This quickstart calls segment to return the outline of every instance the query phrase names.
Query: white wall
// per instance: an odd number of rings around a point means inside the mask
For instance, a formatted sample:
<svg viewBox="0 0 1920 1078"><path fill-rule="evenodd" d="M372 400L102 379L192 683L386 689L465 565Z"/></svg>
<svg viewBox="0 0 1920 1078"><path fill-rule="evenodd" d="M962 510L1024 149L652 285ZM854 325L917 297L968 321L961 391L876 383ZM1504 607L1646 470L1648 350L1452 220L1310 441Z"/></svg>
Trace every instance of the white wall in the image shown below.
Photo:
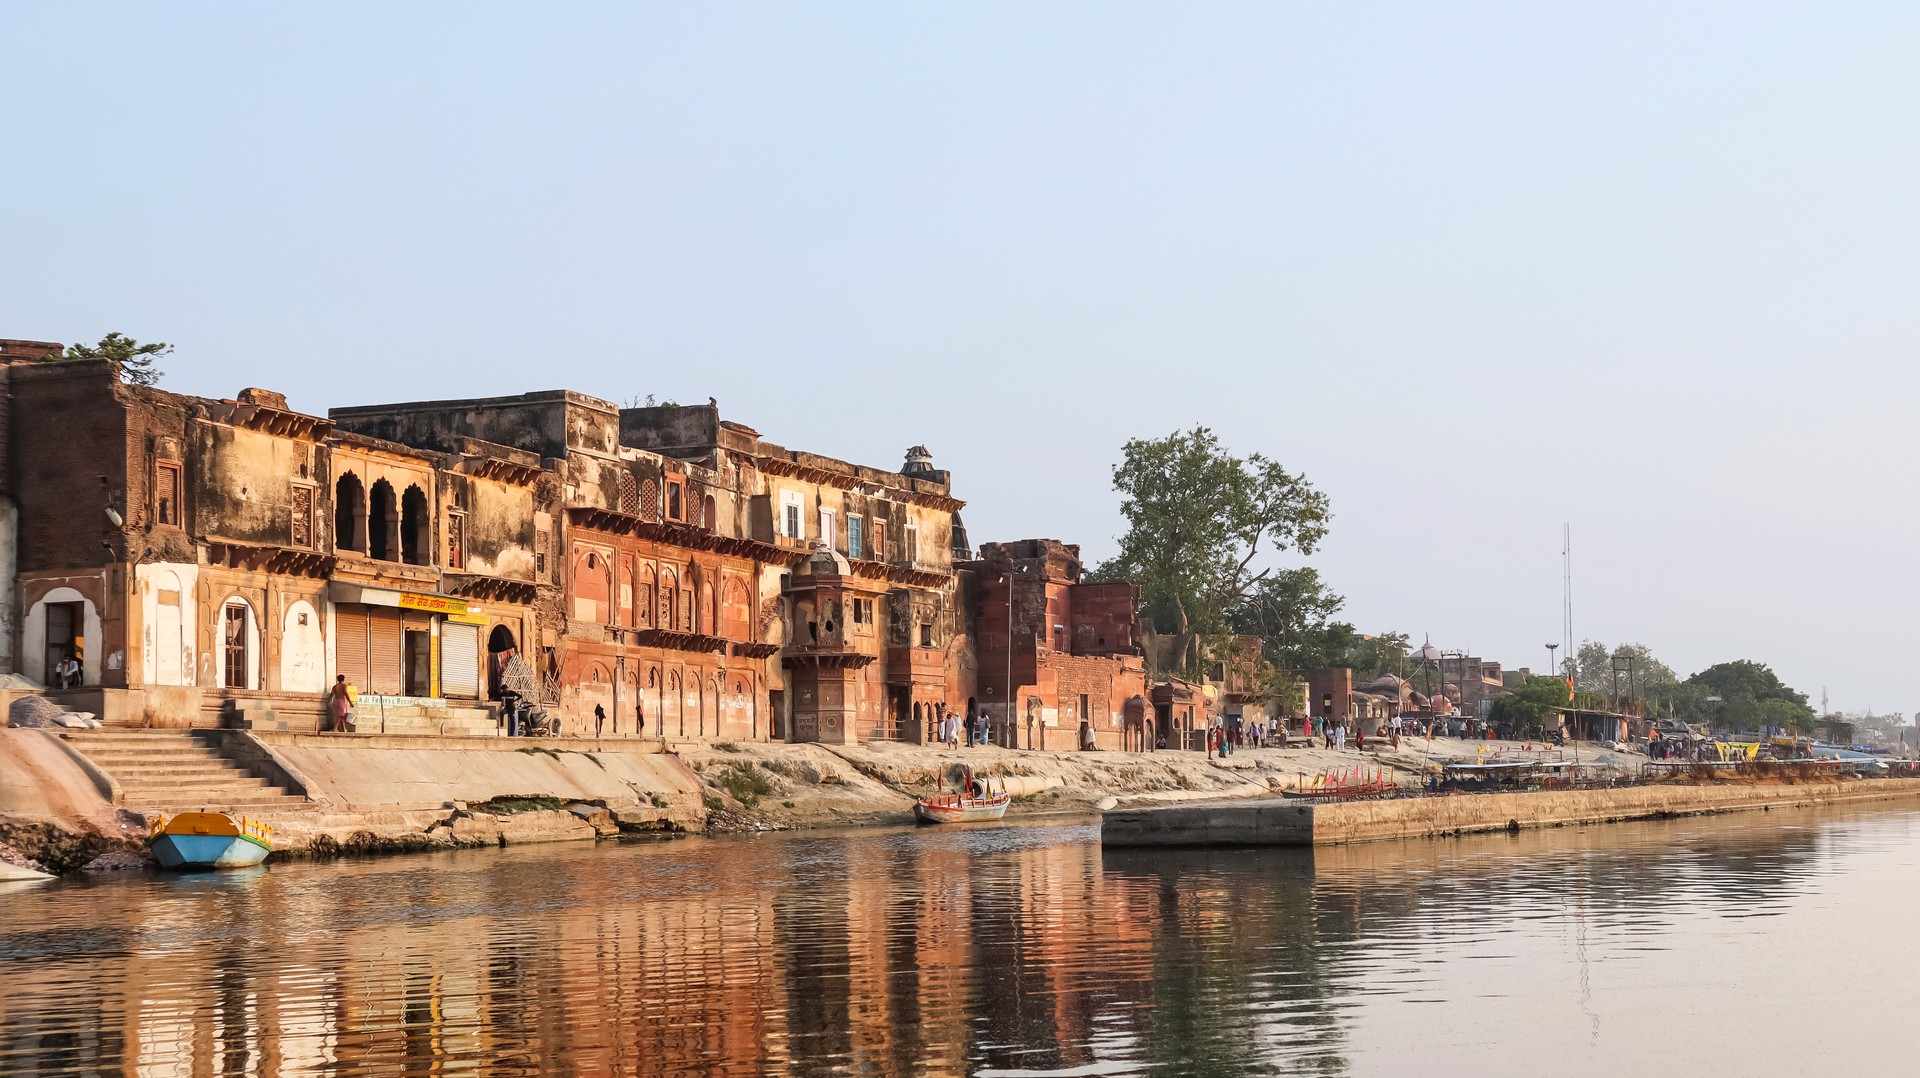
<svg viewBox="0 0 1920 1078"><path fill-rule="evenodd" d="M327 689L327 659L320 615L306 600L294 600L287 608L284 617L280 654L280 687L283 691L319 693Z"/></svg>
<svg viewBox="0 0 1920 1078"><path fill-rule="evenodd" d="M152 563L135 566L135 580L142 612L141 655L139 674L142 684L160 686L191 686L197 684L197 586L198 566L185 563ZM172 604L161 603L162 592L173 593Z"/></svg>

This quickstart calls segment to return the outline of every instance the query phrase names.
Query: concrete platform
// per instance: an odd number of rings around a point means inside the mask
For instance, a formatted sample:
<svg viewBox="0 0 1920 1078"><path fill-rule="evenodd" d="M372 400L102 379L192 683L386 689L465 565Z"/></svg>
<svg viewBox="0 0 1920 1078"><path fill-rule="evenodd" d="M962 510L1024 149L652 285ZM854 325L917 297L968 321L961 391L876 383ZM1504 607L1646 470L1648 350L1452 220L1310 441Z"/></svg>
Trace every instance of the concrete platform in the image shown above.
<svg viewBox="0 0 1920 1078"><path fill-rule="evenodd" d="M1102 817L1102 843L1111 847L1250 846L1313 846L1736 811L1876 801L1920 796L1920 779L1900 778L1784 785L1644 786L1613 789L1425 797L1310 805L1276 798L1112 810Z"/></svg>

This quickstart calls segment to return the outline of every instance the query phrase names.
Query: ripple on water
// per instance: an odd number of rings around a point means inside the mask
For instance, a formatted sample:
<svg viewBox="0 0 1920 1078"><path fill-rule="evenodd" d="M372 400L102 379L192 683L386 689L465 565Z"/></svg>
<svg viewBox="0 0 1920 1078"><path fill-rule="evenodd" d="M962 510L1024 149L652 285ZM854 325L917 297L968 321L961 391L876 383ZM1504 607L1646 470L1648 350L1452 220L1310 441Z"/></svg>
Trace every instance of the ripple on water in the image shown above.
<svg viewBox="0 0 1920 1078"><path fill-rule="evenodd" d="M85 878L8 894L0 942L0 1075L136 1072L158 1075L445 1074L882 1074L1077 1075L1485 1073L1489 1059L1563 1060L1573 1044L1593 1070L1776 1073L1816 1063L1871 1071L1889 1062L1870 1038L1812 1043L1750 1036L1754 984L1784 984L1863 1029L1904 1019L1906 961L1895 949L1851 948L1845 964L1831 958L1845 939L1904 931L1907 896L1920 892L1920 829L1907 811L1837 811L1678 821L1312 851L1102 851L1089 825L879 831L468 852L386 860L284 865L253 876ZM1688 1003L1689 1036L1649 1039L1677 999Z"/></svg>

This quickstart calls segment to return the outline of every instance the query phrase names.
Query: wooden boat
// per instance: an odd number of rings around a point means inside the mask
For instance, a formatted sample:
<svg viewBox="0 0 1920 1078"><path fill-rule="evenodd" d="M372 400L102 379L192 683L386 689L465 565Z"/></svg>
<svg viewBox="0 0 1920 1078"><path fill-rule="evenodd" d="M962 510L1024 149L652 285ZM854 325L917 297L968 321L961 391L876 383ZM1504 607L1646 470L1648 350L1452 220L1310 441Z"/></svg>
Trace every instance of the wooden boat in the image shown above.
<svg viewBox="0 0 1920 1078"><path fill-rule="evenodd" d="M1004 815L1011 801L1010 794L1005 789L996 793L988 790L983 782L974 779L969 768L960 785L961 792L919 799L913 807L917 821L923 824L966 823L998 820Z"/></svg>
<svg viewBox="0 0 1920 1078"><path fill-rule="evenodd" d="M272 850L272 828L250 820L216 812L184 812L169 818L160 816L153 825L151 847L154 858L162 868L172 869L229 868L254 866L264 861Z"/></svg>

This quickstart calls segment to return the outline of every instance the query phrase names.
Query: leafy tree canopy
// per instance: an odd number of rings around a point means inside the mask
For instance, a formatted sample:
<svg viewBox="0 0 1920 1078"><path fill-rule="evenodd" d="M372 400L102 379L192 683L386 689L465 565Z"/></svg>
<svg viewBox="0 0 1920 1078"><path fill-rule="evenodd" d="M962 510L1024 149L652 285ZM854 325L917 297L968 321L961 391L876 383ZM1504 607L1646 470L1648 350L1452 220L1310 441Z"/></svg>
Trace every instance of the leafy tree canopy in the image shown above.
<svg viewBox="0 0 1920 1078"><path fill-rule="evenodd" d="M144 344L116 332L110 332L95 346L76 344L69 345L58 357L64 360L106 360L115 364L126 382L142 386L153 386L159 382L164 373L155 364L155 358L171 353L171 344L157 342Z"/></svg>
<svg viewBox="0 0 1920 1078"><path fill-rule="evenodd" d="M1562 661L1563 673L1574 678L1577 691L1611 697L1617 692L1621 697L1636 698L1644 697L1650 688L1677 683L1679 679L1668 666L1654 657L1649 648L1641 644L1623 644L1610 649L1601 642L1586 639L1573 656Z"/></svg>
<svg viewBox="0 0 1920 1078"><path fill-rule="evenodd" d="M1327 498L1304 479L1258 453L1241 458L1227 451L1209 428L1200 426L1159 439L1128 441L1112 474L1128 526L1117 556L1098 570L1102 579L1128 578L1141 588L1145 613L1160 629L1181 637L1182 664L1191 668L1198 660L1197 641L1227 632L1227 613L1276 572L1266 559L1290 550L1309 555L1325 533L1330 514Z"/></svg>
<svg viewBox="0 0 1920 1078"><path fill-rule="evenodd" d="M1347 650L1344 661L1333 664L1352 668L1355 687L1361 686L1387 673L1410 677L1412 668L1407 659L1411 646L1409 634L1397 632L1387 632L1369 637L1354 636Z"/></svg>
<svg viewBox="0 0 1920 1078"><path fill-rule="evenodd" d="M1553 714L1570 704L1570 698L1566 681L1559 677L1535 675L1528 678L1525 683L1514 690L1494 699L1490 716L1496 724L1521 728L1543 728L1555 725L1550 719Z"/></svg>
<svg viewBox="0 0 1920 1078"><path fill-rule="evenodd" d="M1713 665L1656 694L1676 718L1685 722L1707 724L1725 728L1780 727L1802 731L1811 729L1815 717L1805 695L1784 684L1768 666L1745 659Z"/></svg>
<svg viewBox="0 0 1920 1078"><path fill-rule="evenodd" d="M1342 597L1328 590L1313 567L1280 569L1257 584L1244 601L1227 611L1231 630L1261 637L1264 656L1280 670L1296 674L1343 665L1355 637L1353 626L1332 619L1345 603Z"/></svg>

